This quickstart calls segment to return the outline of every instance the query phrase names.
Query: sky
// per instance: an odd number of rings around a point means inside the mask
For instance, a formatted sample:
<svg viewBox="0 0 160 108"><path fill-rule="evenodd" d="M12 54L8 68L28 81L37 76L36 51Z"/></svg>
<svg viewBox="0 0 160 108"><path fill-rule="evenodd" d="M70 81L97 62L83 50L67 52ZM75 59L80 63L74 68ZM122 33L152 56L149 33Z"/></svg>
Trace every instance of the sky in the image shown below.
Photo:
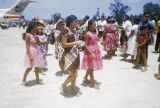
<svg viewBox="0 0 160 108"><path fill-rule="evenodd" d="M89 15L91 18L95 13L96 15L97 8L100 8L100 14L104 13L106 16L110 15L111 11L109 9L110 3L114 3L113 0L33 0L38 2L34 3L32 3L28 5L26 9L24 10L22 14L24 15L26 19L32 19L33 17L42 18L47 18L47 19L51 18L51 14L55 13L56 12L60 12L63 18L64 17L65 17L72 14L77 16L79 18L84 18L85 15ZM134 14L132 15L143 13L143 8L144 4L149 3L147 2L158 3L160 4L160 0L122 0L122 3L131 7L131 11L130 11L126 14ZM14 4L17 0L0 0L0 8L8 8Z"/></svg>

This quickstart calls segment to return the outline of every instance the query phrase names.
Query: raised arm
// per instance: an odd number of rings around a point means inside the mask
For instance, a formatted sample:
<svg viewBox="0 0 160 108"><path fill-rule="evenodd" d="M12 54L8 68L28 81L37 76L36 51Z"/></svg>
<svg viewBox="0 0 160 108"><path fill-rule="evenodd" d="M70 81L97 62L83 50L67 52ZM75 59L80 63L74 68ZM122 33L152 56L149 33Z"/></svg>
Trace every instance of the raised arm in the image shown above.
<svg viewBox="0 0 160 108"><path fill-rule="evenodd" d="M79 45L80 43L80 41L68 42L68 39L66 35L64 33L62 36L62 42L63 48L67 48L72 47L75 45Z"/></svg>

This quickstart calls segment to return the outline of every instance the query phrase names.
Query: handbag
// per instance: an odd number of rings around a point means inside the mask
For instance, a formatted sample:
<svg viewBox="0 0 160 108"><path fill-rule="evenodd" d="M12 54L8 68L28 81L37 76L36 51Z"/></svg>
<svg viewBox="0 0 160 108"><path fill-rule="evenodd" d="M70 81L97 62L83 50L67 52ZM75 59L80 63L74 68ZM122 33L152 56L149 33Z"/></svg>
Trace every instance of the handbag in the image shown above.
<svg viewBox="0 0 160 108"><path fill-rule="evenodd" d="M67 70L76 59L78 56L79 52L77 48L76 47L72 47L70 51L68 52L66 52L65 59L64 57L65 61L64 66L64 70Z"/></svg>
<svg viewBox="0 0 160 108"><path fill-rule="evenodd" d="M58 46L57 51L58 49L57 54L57 59L60 60L61 60L63 55L64 49L62 46L62 43L58 43L57 48Z"/></svg>

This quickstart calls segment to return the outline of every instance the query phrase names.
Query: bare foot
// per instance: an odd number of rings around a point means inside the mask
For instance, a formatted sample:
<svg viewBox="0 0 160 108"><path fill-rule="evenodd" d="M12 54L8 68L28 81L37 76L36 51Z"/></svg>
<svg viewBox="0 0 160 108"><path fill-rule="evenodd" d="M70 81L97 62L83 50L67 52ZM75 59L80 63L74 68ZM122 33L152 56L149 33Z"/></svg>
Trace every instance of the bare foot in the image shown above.
<svg viewBox="0 0 160 108"><path fill-rule="evenodd" d="M22 86L27 86L27 82L26 81L22 81L22 85L21 83Z"/></svg>
<svg viewBox="0 0 160 108"><path fill-rule="evenodd" d="M73 95L77 95L77 91L75 86L73 87L72 88L72 93Z"/></svg>
<svg viewBox="0 0 160 108"><path fill-rule="evenodd" d="M133 66L134 69L140 69L140 66L138 65Z"/></svg>
<svg viewBox="0 0 160 108"><path fill-rule="evenodd" d="M40 80L36 81L36 83L40 85L44 85L44 82Z"/></svg>
<svg viewBox="0 0 160 108"><path fill-rule="evenodd" d="M94 87L96 82L95 80L92 81L91 79L91 83L90 81L91 85L91 87Z"/></svg>
<svg viewBox="0 0 160 108"><path fill-rule="evenodd" d="M135 60L130 59L129 58L129 63L132 63L133 65L134 61Z"/></svg>
<svg viewBox="0 0 160 108"><path fill-rule="evenodd" d="M90 81L88 79L84 78L83 81L83 83L89 83Z"/></svg>
<svg viewBox="0 0 160 108"><path fill-rule="evenodd" d="M146 72L147 70L146 66L142 71L142 72Z"/></svg>
<svg viewBox="0 0 160 108"><path fill-rule="evenodd" d="M111 60L112 58L112 56L108 57L108 60Z"/></svg>
<svg viewBox="0 0 160 108"><path fill-rule="evenodd" d="M61 92L61 93L66 94L67 90L66 91L66 87L63 83L60 88Z"/></svg>
<svg viewBox="0 0 160 108"><path fill-rule="evenodd" d="M96 83L95 82L94 89L98 89L96 90L100 89L98 84Z"/></svg>
<svg viewBox="0 0 160 108"><path fill-rule="evenodd" d="M97 89L99 89L99 85L97 83L95 79L92 83L91 81L91 87Z"/></svg>

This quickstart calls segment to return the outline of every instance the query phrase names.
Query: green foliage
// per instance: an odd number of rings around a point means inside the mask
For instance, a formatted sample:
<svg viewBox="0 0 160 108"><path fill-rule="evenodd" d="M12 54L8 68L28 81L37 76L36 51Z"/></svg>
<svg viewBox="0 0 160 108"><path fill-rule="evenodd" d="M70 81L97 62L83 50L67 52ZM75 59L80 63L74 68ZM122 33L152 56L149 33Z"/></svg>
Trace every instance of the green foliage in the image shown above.
<svg viewBox="0 0 160 108"><path fill-rule="evenodd" d="M130 18L131 23L132 22L136 19L138 23L141 21L142 14L138 15L132 15L131 13Z"/></svg>
<svg viewBox="0 0 160 108"><path fill-rule="evenodd" d="M111 11L111 15L115 17L117 22L120 24L122 23L123 15L124 15L129 11L132 9L127 5L124 5L121 0L114 0L114 3L110 3L110 7L109 8Z"/></svg>
<svg viewBox="0 0 160 108"><path fill-rule="evenodd" d="M143 6L143 11L145 12L149 12L151 16L151 19L156 19L160 18L160 5L158 4L154 4L151 2L147 3Z"/></svg>

